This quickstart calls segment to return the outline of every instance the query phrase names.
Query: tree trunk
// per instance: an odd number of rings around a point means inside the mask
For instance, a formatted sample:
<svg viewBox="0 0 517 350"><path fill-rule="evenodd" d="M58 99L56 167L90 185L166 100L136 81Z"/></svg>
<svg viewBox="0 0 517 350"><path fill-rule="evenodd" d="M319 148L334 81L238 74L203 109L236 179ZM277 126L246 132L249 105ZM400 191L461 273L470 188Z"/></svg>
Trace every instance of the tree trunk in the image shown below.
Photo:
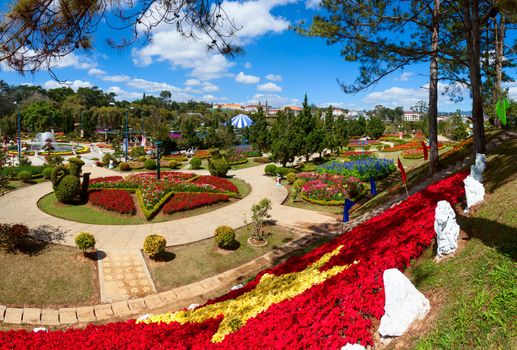
<svg viewBox="0 0 517 350"><path fill-rule="evenodd" d="M439 17L440 0L434 0L432 27L432 44L430 68L429 100L428 118L429 122L429 133L430 155L430 161L429 165L430 175L431 176L438 172L439 165L438 146L437 136L438 132L437 128L438 100L438 60L437 56L438 44L439 22L438 15Z"/></svg>
<svg viewBox="0 0 517 350"><path fill-rule="evenodd" d="M485 152L485 139L484 126L483 105L481 89L480 56L480 36L479 0L466 0L463 8L464 12L464 21L467 45L467 49L469 69L469 75L471 84L472 106L473 136L473 154Z"/></svg>

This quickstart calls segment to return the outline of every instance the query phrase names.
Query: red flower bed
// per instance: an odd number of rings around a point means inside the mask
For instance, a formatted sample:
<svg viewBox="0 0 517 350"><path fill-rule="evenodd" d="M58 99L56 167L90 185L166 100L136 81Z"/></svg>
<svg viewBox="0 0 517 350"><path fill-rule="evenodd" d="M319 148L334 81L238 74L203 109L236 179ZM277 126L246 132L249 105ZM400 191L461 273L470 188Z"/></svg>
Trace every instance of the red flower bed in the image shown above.
<svg viewBox="0 0 517 350"><path fill-rule="evenodd" d="M108 177L102 177L90 179L89 182L90 184L101 183L115 183L119 182L123 180L123 177L121 176L110 176Z"/></svg>
<svg viewBox="0 0 517 350"><path fill-rule="evenodd" d="M358 226L346 234L302 256L294 257L276 267L263 271L252 281L245 286L208 303L213 303L237 297L255 288L265 273L277 275L304 270L308 265L317 261L322 255L342 246L339 254L331 258L323 269L327 269L359 260L358 264L292 298L273 305L249 320L237 331L226 336L221 343L212 343L211 338L218 328L223 316L219 315L202 323L171 324L136 324L132 321L96 326L92 325L83 330L73 329L63 331L32 333L24 330L18 331L0 332L0 348L17 349L33 348L38 349L140 349L144 348L191 349L282 349L339 349L347 343L373 344L373 331L372 318L380 318L384 312L383 272L390 268L404 269L431 244L435 236L433 225L436 203L440 200L448 200L453 206L464 194L463 183L466 173L461 173L439 181L394 207Z"/></svg>
<svg viewBox="0 0 517 350"><path fill-rule="evenodd" d="M200 185L207 184L213 186L217 189L228 192L237 193L238 193L238 188L231 182L227 180L217 177L209 175L203 175L194 180L193 183L199 184Z"/></svg>
<svg viewBox="0 0 517 350"><path fill-rule="evenodd" d="M222 194L196 193L176 193L165 205L162 210L164 214L174 214L172 213L183 211L200 207L217 203L217 202L226 201L229 199L229 195Z"/></svg>
<svg viewBox="0 0 517 350"><path fill-rule="evenodd" d="M114 211L123 214L130 214L132 215L137 211L131 196L127 191L123 190L102 190L98 191L89 191L89 202L94 205L101 207L110 211Z"/></svg>
<svg viewBox="0 0 517 350"><path fill-rule="evenodd" d="M210 157L210 151L208 150L198 150L194 153L193 157L196 157L200 159L205 159Z"/></svg>

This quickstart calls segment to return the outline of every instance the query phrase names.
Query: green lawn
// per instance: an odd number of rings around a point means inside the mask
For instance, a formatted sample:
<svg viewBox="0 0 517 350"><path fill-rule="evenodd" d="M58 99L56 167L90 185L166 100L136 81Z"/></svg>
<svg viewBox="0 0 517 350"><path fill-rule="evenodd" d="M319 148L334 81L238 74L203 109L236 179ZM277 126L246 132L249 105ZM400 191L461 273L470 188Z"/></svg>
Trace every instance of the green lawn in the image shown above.
<svg viewBox="0 0 517 350"><path fill-rule="evenodd" d="M265 165L265 164L257 162L254 161L253 158L248 158L248 162L244 163L245 164L233 165L232 164L231 169L235 170L247 168L261 165Z"/></svg>
<svg viewBox="0 0 517 350"><path fill-rule="evenodd" d="M47 307L51 308L99 303L96 263L86 258L75 248L55 245L51 245L34 255L19 252L15 254L8 254L0 250L0 298L1 303L14 307L32 306L39 307Z"/></svg>
<svg viewBox="0 0 517 350"><path fill-rule="evenodd" d="M484 175L487 194L484 201L478 209L473 211L472 216L459 215L458 222L466 235L463 239L464 248L454 257L445 260L438 264L433 261L434 253L433 248L428 249L425 253L407 272L419 290L428 295L440 295L436 318L432 323L430 331L425 334L416 334L411 337L411 348L422 349L515 349L517 330L517 263L517 167L517 141L512 141L497 149L489 155L487 169Z"/></svg>
<svg viewBox="0 0 517 350"><path fill-rule="evenodd" d="M154 223L173 220L202 214L231 204L231 202L225 202L177 213L171 215L167 215L160 212L151 220L146 219L137 206L137 214L132 216L130 215L117 214L88 204L76 205L71 205L59 203L53 192L41 198L38 202L38 207L47 214L73 221L92 224L115 225L132 225ZM235 178L228 179L237 186L242 199L251 192L251 186L242 180ZM136 204L136 198L134 200Z"/></svg>
<svg viewBox="0 0 517 350"><path fill-rule="evenodd" d="M272 250L283 245L293 239L294 235L288 231L276 226L269 226L265 229L272 234L268 239L268 245L264 247L252 247L247 244L247 240L249 234L245 227L236 230L236 239L240 244L239 248L233 251L224 251L217 249L213 239L209 239L181 246L171 247L167 248L168 255L173 259L166 262L156 262L151 260L147 260L148 266L154 281L158 290L165 290L194 282L223 272L239 266Z"/></svg>

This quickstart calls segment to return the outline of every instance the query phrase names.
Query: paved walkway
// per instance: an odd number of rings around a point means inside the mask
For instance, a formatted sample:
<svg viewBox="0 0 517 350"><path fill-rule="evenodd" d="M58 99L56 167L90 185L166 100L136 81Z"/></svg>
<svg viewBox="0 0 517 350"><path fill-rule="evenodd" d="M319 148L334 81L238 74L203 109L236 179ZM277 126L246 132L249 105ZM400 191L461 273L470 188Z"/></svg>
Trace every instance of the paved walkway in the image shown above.
<svg viewBox="0 0 517 350"><path fill-rule="evenodd" d="M310 225L317 225L325 223L335 222L334 217L307 210L283 206L281 205L287 196L287 190L282 186L276 186L273 178L264 175L264 165L229 172L252 186L252 192L242 200L219 209L203 214L187 218L165 222L136 225L99 225L80 223L57 218L44 213L37 208L37 201L46 194L52 192L51 184L47 182L17 190L0 197L0 222L25 224L30 228L36 228L42 225L48 225L59 229L62 235L62 243L67 245L74 246L74 236L78 233L84 231L92 233L96 238L96 247L101 250L120 249L141 249L146 236L150 234L161 234L166 238L168 245L178 245L213 237L213 233L218 226L227 225L236 228L244 226L244 216L251 217L251 206L264 198L269 198L272 202L272 218L282 225L295 228L300 228ZM91 172L91 178L121 174L108 169L92 167L83 167L83 172Z"/></svg>

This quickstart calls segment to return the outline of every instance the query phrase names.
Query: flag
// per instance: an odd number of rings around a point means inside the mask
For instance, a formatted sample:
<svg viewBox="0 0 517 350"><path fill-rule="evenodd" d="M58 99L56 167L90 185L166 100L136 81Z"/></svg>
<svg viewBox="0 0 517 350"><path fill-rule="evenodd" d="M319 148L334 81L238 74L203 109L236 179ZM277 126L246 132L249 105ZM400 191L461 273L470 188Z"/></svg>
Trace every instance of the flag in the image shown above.
<svg viewBox="0 0 517 350"><path fill-rule="evenodd" d="M376 195L377 191L376 193L376 186L373 176L370 176L370 179L371 191L370 191L372 195Z"/></svg>
<svg viewBox="0 0 517 350"><path fill-rule="evenodd" d="M422 145L423 149L424 160L428 160L428 152L427 147L424 141L422 141Z"/></svg>
<svg viewBox="0 0 517 350"><path fill-rule="evenodd" d="M406 174L403 166L399 158L398 159L398 167L401 173L403 183L406 183Z"/></svg>
<svg viewBox="0 0 517 350"><path fill-rule="evenodd" d="M349 209L356 203L348 199L345 199L343 215L343 222L348 222L349 220Z"/></svg>
<svg viewBox="0 0 517 350"><path fill-rule="evenodd" d="M496 104L496 113L502 124L502 125L506 125L507 121L506 120L506 111L510 106L509 101L505 98L498 100Z"/></svg>

